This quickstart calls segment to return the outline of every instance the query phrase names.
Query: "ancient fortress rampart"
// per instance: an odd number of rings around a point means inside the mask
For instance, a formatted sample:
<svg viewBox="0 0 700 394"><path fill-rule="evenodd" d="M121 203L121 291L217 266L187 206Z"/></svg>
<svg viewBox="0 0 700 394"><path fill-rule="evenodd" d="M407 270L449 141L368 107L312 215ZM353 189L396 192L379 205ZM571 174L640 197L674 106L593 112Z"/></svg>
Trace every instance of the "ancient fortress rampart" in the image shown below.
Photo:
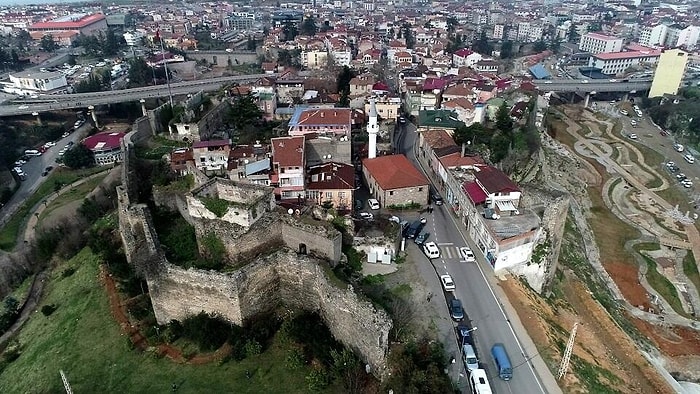
<svg viewBox="0 0 700 394"><path fill-rule="evenodd" d="M333 227L311 223L276 209L270 189L219 179L210 180L165 205L176 207L186 220L193 224L198 238L214 232L226 247L230 260L247 262L231 273L182 268L169 263L161 249L147 205L136 203L137 189L133 167L134 157L129 138L125 138L122 185L117 188L120 231L127 259L147 281L155 315L160 324L182 319L202 311L218 314L233 323L242 325L254 316L282 305L318 312L338 340L355 351L371 368L375 376L384 377L391 320L387 314L356 294L351 287L341 288L329 280L322 265L341 261L341 235ZM228 210L220 217L206 208L202 198L218 198L229 202ZM168 200L168 194L157 194L156 200ZM253 258L262 249L268 252L264 257ZM129 134L141 132L137 128Z"/></svg>

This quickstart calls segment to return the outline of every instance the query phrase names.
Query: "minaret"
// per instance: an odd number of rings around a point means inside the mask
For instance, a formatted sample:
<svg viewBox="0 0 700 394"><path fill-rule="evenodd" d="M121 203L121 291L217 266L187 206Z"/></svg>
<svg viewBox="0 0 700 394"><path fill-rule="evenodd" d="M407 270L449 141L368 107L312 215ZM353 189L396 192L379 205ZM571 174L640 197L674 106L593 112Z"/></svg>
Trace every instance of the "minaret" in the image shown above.
<svg viewBox="0 0 700 394"><path fill-rule="evenodd" d="M369 135L368 158L375 158L377 155L377 145L376 143L378 131L378 119L375 101L374 99L370 99L369 120L367 128L367 131Z"/></svg>

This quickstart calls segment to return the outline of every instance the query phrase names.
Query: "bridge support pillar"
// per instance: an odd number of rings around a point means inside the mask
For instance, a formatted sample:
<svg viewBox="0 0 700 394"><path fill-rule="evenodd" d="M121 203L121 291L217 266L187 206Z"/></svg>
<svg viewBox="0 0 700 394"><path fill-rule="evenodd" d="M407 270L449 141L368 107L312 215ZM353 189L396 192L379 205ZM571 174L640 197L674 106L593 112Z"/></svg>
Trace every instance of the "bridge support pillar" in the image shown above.
<svg viewBox="0 0 700 394"><path fill-rule="evenodd" d="M89 112L90 111L95 127L99 129L99 126L96 114L95 107L91 105L88 108Z"/></svg>
<svg viewBox="0 0 700 394"><path fill-rule="evenodd" d="M140 101L139 101L141 105L142 113L143 116L147 116L147 109L145 105L145 99L140 99Z"/></svg>
<svg viewBox="0 0 700 394"><path fill-rule="evenodd" d="M590 93L586 93L584 104L584 108L588 108L591 95Z"/></svg>
<svg viewBox="0 0 700 394"><path fill-rule="evenodd" d="M40 126L42 125L42 121L39 113L37 112L33 112L32 115L36 117L37 124Z"/></svg>

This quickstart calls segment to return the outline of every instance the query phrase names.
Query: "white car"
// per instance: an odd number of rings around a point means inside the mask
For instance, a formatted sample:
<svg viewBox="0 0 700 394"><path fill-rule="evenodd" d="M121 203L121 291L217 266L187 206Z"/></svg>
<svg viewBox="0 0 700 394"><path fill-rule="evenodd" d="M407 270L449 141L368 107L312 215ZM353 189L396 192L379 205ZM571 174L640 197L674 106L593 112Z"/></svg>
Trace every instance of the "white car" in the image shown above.
<svg viewBox="0 0 700 394"><path fill-rule="evenodd" d="M472 251L469 247L461 247L460 249L460 253L467 263L468 262L476 262L475 257Z"/></svg>
<svg viewBox="0 0 700 394"><path fill-rule="evenodd" d="M370 209L375 210L376 210L380 209L380 205L378 200L374 199L368 199L367 201L370 208Z"/></svg>
<svg viewBox="0 0 700 394"><path fill-rule="evenodd" d="M429 259L433 259L440 258L440 251L436 243L434 242L428 242L423 245L423 250L426 255Z"/></svg>
<svg viewBox="0 0 700 394"><path fill-rule="evenodd" d="M360 212L359 215L362 219L369 220L373 220L373 215L372 213L364 212Z"/></svg>
<svg viewBox="0 0 700 394"><path fill-rule="evenodd" d="M456 287L454 282L451 276L447 274L445 275L440 276L441 283L444 290L449 292L454 291L455 291Z"/></svg>
<svg viewBox="0 0 700 394"><path fill-rule="evenodd" d="M684 150L684 146L680 144L674 144L674 149L678 152L683 152Z"/></svg>
<svg viewBox="0 0 700 394"><path fill-rule="evenodd" d="M637 140L638 138L637 134L633 133L632 133L628 135L629 138L633 140Z"/></svg>
<svg viewBox="0 0 700 394"><path fill-rule="evenodd" d="M629 114L627 110L622 109L619 111L621 115L627 116Z"/></svg>

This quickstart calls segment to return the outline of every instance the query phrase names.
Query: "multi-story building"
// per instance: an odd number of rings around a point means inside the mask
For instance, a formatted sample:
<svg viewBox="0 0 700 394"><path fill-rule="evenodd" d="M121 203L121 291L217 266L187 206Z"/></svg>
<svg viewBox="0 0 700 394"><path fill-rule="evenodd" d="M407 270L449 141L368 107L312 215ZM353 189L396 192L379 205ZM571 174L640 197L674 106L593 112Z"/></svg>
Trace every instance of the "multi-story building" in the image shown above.
<svg viewBox="0 0 700 394"><path fill-rule="evenodd" d="M305 198L305 153L305 136L299 136L297 137L280 137L271 139L272 153L272 163L271 186L275 187L275 193L276 197L282 200Z"/></svg>
<svg viewBox="0 0 700 394"><path fill-rule="evenodd" d="M332 162L309 167L307 171L306 195L307 201L312 201L319 205L328 204L332 204L332 207L340 211L348 211L352 210L354 198L355 182L355 173L354 166L350 164Z"/></svg>
<svg viewBox="0 0 700 394"><path fill-rule="evenodd" d="M667 34L665 42L665 46L670 48L683 47L689 50L696 47L700 34L700 27L691 25L686 27L676 24L668 26L667 30Z"/></svg>
<svg viewBox="0 0 700 394"><path fill-rule="evenodd" d="M478 61L482 60L482 55L478 53L472 51L466 48L464 48L454 52L452 56L452 62L454 67L473 67Z"/></svg>
<svg viewBox="0 0 700 394"><path fill-rule="evenodd" d="M14 94L27 95L38 93L48 93L65 91L68 87L67 81L65 75L59 72L22 72L9 75L10 84L6 84L3 88L6 92Z"/></svg>
<svg viewBox="0 0 700 394"><path fill-rule="evenodd" d="M299 136L312 133L321 135L324 134L330 134L338 136L349 136L352 123L352 117L351 109L347 108L308 108L298 107L289 122L288 130L289 136Z"/></svg>
<svg viewBox="0 0 700 394"><path fill-rule="evenodd" d="M503 39L504 33L504 25L500 24L495 24L493 27L493 31L492 35L493 39L495 39L499 40Z"/></svg>
<svg viewBox="0 0 700 394"><path fill-rule="evenodd" d="M623 45L623 39L605 35L598 33L593 32L582 35L579 44L579 51L593 53L591 54L621 52Z"/></svg>
<svg viewBox="0 0 700 394"><path fill-rule="evenodd" d="M376 108L378 114L381 119L394 120L398 118L400 114L401 110L401 97L394 97L387 95L375 98L375 102ZM364 109L366 114L369 113L370 104L368 100L365 100L365 104Z"/></svg>
<svg viewBox="0 0 700 394"><path fill-rule="evenodd" d="M139 31L136 31L132 32L127 32L123 33L123 37L125 41L127 46L137 46L141 45L142 40L145 36L140 32Z"/></svg>
<svg viewBox="0 0 700 394"><path fill-rule="evenodd" d="M197 168L207 174L215 174L224 175L227 170L229 160L230 148L230 140L211 140L209 141L197 141L192 146L192 153L195 164Z"/></svg>
<svg viewBox="0 0 700 394"><path fill-rule="evenodd" d="M302 63L304 67L311 69L320 69L324 67L328 64L328 52L324 49L310 49L302 52Z"/></svg>
<svg viewBox="0 0 700 394"><path fill-rule="evenodd" d="M602 74L611 75L616 75L625 72L629 67L636 66L643 64L652 65L657 63L661 51L649 49L647 50L610 53L600 53L590 57L588 66L600 69Z"/></svg>
<svg viewBox="0 0 700 394"><path fill-rule="evenodd" d="M658 97L667 94L674 95L678 93L688 61L688 53L678 49L670 49L662 52L659 58L656 70L649 93L648 97Z"/></svg>
<svg viewBox="0 0 700 394"><path fill-rule="evenodd" d="M71 31L76 31L80 34L87 35L96 35L107 30L107 22L104 14L72 14L60 17L49 21L36 23L28 27L28 32L37 31L48 32Z"/></svg>
<svg viewBox="0 0 700 394"><path fill-rule="evenodd" d="M403 155L391 155L365 159L362 161L363 175L371 195L379 201L382 206L401 205L416 203L422 205L427 204L428 200L429 182L421 172Z"/></svg>
<svg viewBox="0 0 700 394"><path fill-rule="evenodd" d="M665 41L668 28L663 24L659 24L654 26L646 26L641 28L639 32L639 44L643 46L650 47L663 45Z"/></svg>
<svg viewBox="0 0 700 394"><path fill-rule="evenodd" d="M109 165L123 161L123 153L121 149L121 141L126 133L119 132L103 132L91 136L82 141L82 144L90 150L93 154L96 165Z"/></svg>

